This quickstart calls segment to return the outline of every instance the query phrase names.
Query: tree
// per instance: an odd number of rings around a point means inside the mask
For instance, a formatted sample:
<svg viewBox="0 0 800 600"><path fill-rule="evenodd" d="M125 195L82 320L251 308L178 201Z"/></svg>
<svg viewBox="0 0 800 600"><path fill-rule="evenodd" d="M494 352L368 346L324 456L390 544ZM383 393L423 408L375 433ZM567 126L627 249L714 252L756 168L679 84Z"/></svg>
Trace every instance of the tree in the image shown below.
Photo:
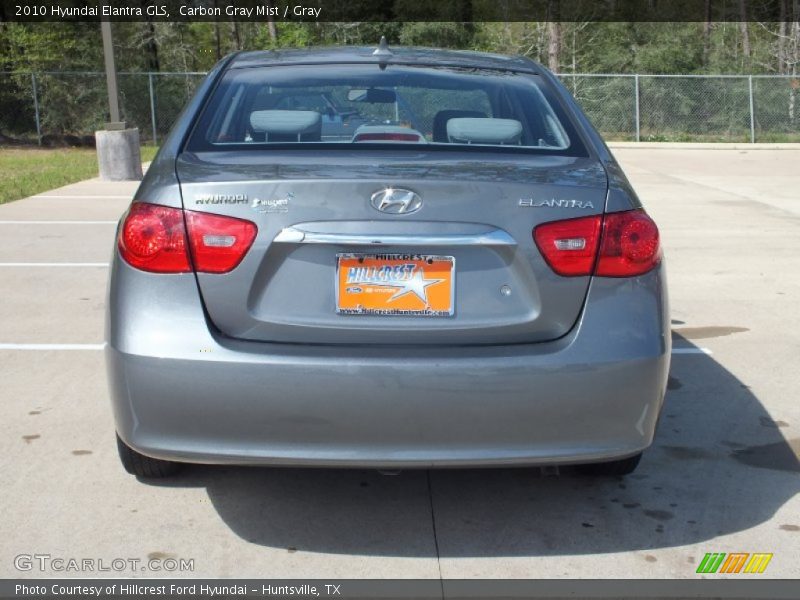
<svg viewBox="0 0 800 600"><path fill-rule="evenodd" d="M749 26L747 21L746 0L739 0L739 13L740 19L739 23L742 39L742 49L744 57L748 62L751 57L751 50L749 30Z"/></svg>

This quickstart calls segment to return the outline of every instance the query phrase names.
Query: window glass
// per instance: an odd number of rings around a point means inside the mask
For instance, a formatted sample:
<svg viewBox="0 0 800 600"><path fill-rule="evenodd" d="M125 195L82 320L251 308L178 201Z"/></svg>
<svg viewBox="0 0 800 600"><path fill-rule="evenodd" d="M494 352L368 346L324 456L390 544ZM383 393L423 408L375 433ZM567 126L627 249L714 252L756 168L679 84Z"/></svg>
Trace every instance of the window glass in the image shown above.
<svg viewBox="0 0 800 600"><path fill-rule="evenodd" d="M359 144L428 145L432 147L476 146L490 151L494 148L518 148L562 154L586 155L572 125L538 76L485 70L391 66L382 69L375 65L282 66L231 69L225 74L199 121L188 146L192 150L222 149L227 146L262 147L274 145Z"/></svg>

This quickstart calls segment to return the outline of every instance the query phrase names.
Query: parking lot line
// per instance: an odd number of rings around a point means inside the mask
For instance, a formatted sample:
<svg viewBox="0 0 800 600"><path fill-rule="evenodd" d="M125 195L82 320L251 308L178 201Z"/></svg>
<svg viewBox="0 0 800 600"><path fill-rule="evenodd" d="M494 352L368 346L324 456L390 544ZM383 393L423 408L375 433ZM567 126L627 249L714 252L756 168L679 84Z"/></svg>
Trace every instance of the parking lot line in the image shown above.
<svg viewBox="0 0 800 600"><path fill-rule="evenodd" d="M104 349L106 343L98 344L26 344L0 343L0 350L91 350L95 351Z"/></svg>
<svg viewBox="0 0 800 600"><path fill-rule="evenodd" d="M116 224L118 221L80 221L58 220L0 220L0 225L97 225Z"/></svg>
<svg viewBox="0 0 800 600"><path fill-rule="evenodd" d="M108 267L110 263L85 263L49 262L5 262L0 263L0 267L80 267Z"/></svg>
<svg viewBox="0 0 800 600"><path fill-rule="evenodd" d="M709 355L713 354L711 350L707 348L692 347L692 348L672 348L672 354L700 354Z"/></svg>

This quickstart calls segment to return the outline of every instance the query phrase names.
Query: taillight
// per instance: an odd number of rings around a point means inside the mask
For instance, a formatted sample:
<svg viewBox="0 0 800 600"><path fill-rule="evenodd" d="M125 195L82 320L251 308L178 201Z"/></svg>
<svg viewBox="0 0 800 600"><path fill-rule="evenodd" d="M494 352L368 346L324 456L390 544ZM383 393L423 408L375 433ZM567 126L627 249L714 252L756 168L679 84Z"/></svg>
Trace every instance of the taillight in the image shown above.
<svg viewBox="0 0 800 600"><path fill-rule="evenodd" d="M564 276L583 276L591 274L595 261L601 224L601 216L586 217L546 223L537 226L533 232L534 239L541 253L550 267L558 274Z"/></svg>
<svg viewBox="0 0 800 600"><path fill-rule="evenodd" d="M640 209L622 212L544 223L534 229L533 236L538 248L548 264L557 274L564 276L581 276L592 275L610 277L625 277L638 275L648 272L660 262L661 254L658 229L650 217Z"/></svg>
<svg viewBox="0 0 800 600"><path fill-rule="evenodd" d="M160 273L174 273L191 272L191 267L187 251L187 241L182 210L145 203L133 203L130 208L119 234L118 247L123 259L131 265L141 270Z"/></svg>
<svg viewBox="0 0 800 600"><path fill-rule="evenodd" d="M189 211L145 203L133 203L120 230L118 245L122 258L135 267L145 271L161 273L176 273L191 272L193 262L196 272L223 273L233 270L241 261L254 241L257 230L255 223L230 217ZM192 262L188 255L191 246ZM188 228L188 235L184 219L184 214Z"/></svg>
<svg viewBox="0 0 800 600"><path fill-rule="evenodd" d="M659 264L662 256L658 229L654 221L642 210L635 210L617 213L610 213L605 215L599 256L594 275L608 277L625 277L639 275L649 271Z"/></svg>
<svg viewBox="0 0 800 600"><path fill-rule="evenodd" d="M193 261L195 268L198 272L212 273L225 273L234 269L242 260L254 241L257 231L256 225L249 221L230 217L198 212L186 211L186 218Z"/></svg>

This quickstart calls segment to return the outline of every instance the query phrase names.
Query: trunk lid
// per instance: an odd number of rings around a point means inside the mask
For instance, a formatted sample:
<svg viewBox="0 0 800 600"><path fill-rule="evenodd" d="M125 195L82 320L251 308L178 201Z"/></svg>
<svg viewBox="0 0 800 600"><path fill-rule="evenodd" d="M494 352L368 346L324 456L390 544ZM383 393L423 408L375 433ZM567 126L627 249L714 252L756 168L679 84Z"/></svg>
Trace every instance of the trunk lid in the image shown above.
<svg viewBox="0 0 800 600"><path fill-rule="evenodd" d="M607 189L606 173L597 159L562 156L428 152L404 149L396 152L243 151L183 153L176 164L185 209L249 219L259 227L256 240L240 265L227 274L197 273L198 286L211 321L225 336L257 341L332 344L493 344L548 341L565 335L577 321L591 277L560 277L550 270L532 239L532 228L543 222L603 213ZM364 293L365 285L349 286L346 274L336 272L340 254L345 270L360 266L357 258L367 256L363 266L368 269L392 254L400 263L431 257L453 257L452 281L437 283L443 303L447 285L452 286L452 316L345 314L337 312L338 293ZM386 188L413 191L422 203L412 215L380 211L371 197ZM422 286L403 282L389 291L410 306L415 298L432 298L425 289L437 280L435 274L421 274ZM445 280L449 259L437 263ZM353 271L370 279L376 271Z"/></svg>

